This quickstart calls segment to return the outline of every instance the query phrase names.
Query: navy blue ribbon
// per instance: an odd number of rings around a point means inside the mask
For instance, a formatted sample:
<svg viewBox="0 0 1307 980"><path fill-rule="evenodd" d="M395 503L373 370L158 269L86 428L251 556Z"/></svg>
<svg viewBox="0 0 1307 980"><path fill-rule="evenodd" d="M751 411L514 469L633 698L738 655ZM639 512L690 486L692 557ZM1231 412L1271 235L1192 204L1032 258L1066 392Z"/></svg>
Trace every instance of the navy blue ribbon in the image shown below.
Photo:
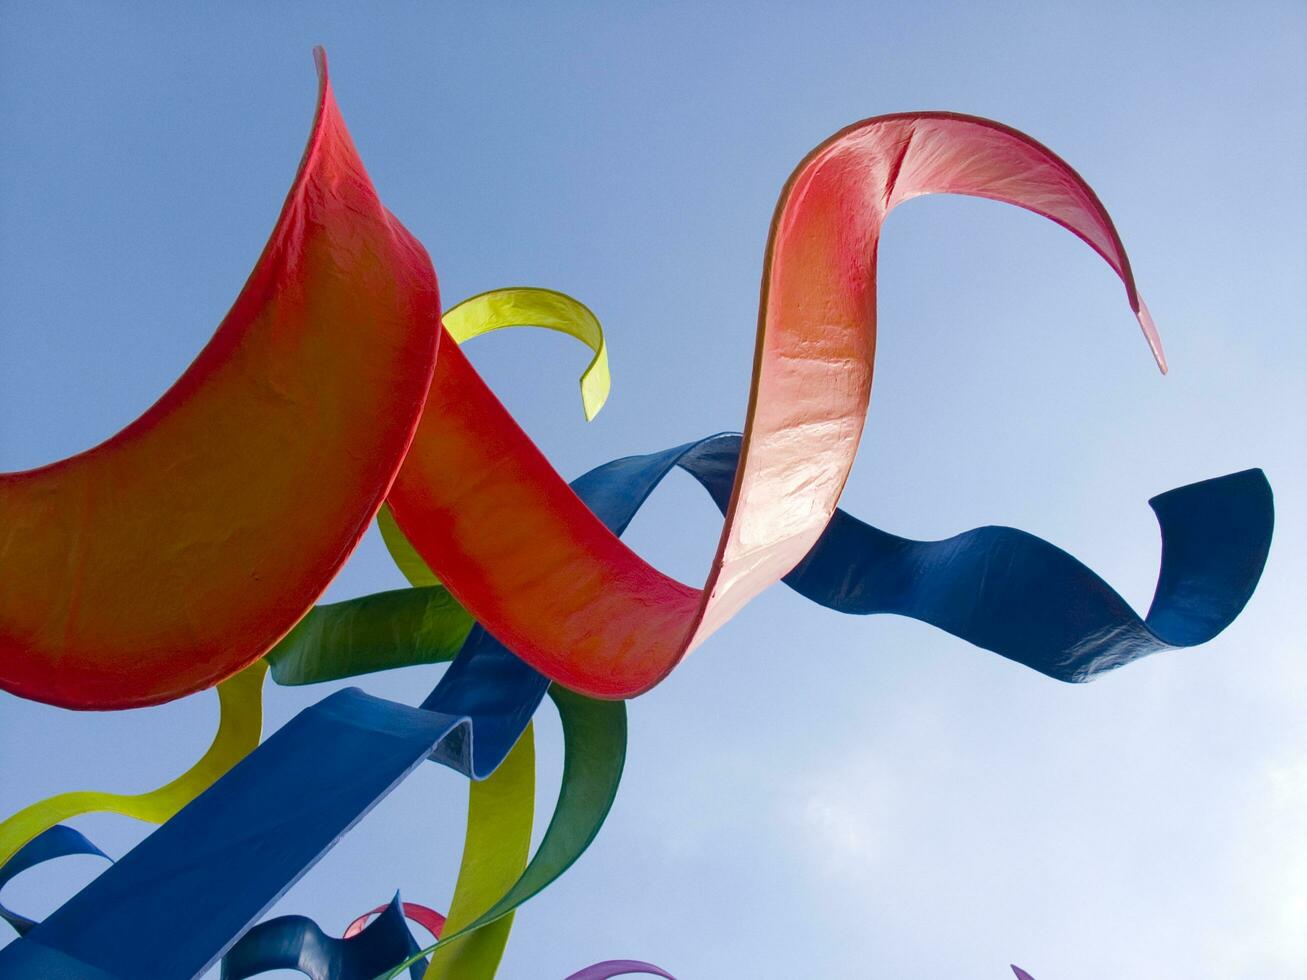
<svg viewBox="0 0 1307 980"><path fill-rule="evenodd" d="M433 693L417 709L351 690L339 691L298 715L207 791L41 924L0 952L0 977L160 980L199 976L348 830L427 756L477 779L488 776L510 750L548 688L548 681L477 626ZM1063 681L1083 681L1155 651L1205 642L1231 622L1251 596L1266 560L1274 521L1271 489L1258 469L1176 489L1151 500L1162 530L1162 569L1151 610L1142 619L1101 578L1067 553L1027 533L1003 527L984 527L938 542L918 542L888 534L839 511L808 557L784 581L815 602L848 613L890 612L918 619ZM596 514L619 535L672 467L685 468L724 508L734 477L741 437L725 433L659 453L613 461L582 476L571 485Z"/></svg>
<svg viewBox="0 0 1307 980"><path fill-rule="evenodd" d="M334 938L324 933L313 920L302 916L283 916L260 923L249 930L222 959L221 980L241 980L277 969L296 969L312 980L371 980L420 950L406 923L400 899L397 893L385 910L359 933L347 939ZM410 980L421 980L427 964L422 959L409 967Z"/></svg>
<svg viewBox="0 0 1307 980"><path fill-rule="evenodd" d="M92 855L112 860L90 840L73 828L61 824L46 829L24 845L0 869L0 891L12 879L23 872L40 864L62 857L76 855ZM35 921L0 904L0 916L22 936L36 925Z"/></svg>

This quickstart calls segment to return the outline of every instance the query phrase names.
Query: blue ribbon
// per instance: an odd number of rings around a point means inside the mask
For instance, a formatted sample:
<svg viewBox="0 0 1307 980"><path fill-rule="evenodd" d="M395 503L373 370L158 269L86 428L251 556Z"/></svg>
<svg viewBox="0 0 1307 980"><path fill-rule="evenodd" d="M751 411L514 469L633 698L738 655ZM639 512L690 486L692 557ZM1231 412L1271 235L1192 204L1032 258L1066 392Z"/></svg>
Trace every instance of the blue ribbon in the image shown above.
<svg viewBox="0 0 1307 980"><path fill-rule="evenodd" d="M348 830L427 756L475 779L488 776L510 750L545 693L549 682L477 626L440 682L419 709L375 698L353 688L338 692L302 712L207 791L27 935L0 952L0 976L140 980L199 976ZM1254 590L1268 553L1273 524L1272 492L1260 470L1250 470L1172 490L1150 501L1163 531L1162 569L1151 610L1142 619L1099 576L1062 550L1015 528L982 527L939 542L916 542L886 533L840 512L786 583L815 602L849 614L890 612L918 619L1061 680L1080 682L1158 650L1204 643L1232 621ZM741 436L725 433L659 453L615 460L580 477L571 486L606 524L620 535L658 483L677 465L695 477L724 509L734 477Z"/></svg>
<svg viewBox="0 0 1307 980"><path fill-rule="evenodd" d="M60 824L46 829L22 847L0 869L0 890L17 875L37 865L62 857L76 855L92 855L112 860L90 840L73 828ZM0 903L0 916L22 936L36 925L35 921L15 912Z"/></svg>
<svg viewBox="0 0 1307 980"><path fill-rule="evenodd" d="M357 935L345 940L328 936L311 919L301 916L283 916L260 923L249 930L222 959L221 980L244 980L275 969L296 969L312 980L371 980L420 949L407 926L398 893L386 909ZM424 960L413 963L409 971L411 980L421 980L427 964Z"/></svg>

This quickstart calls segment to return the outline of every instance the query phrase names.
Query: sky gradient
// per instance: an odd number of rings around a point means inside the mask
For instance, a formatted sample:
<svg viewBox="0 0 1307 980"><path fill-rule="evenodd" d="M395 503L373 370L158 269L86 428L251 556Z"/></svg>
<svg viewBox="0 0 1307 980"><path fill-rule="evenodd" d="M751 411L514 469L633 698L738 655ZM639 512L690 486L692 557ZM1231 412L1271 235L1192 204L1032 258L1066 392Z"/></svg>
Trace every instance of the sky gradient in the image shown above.
<svg viewBox="0 0 1307 980"><path fill-rule="evenodd" d="M99 443L152 403L204 345L256 259L295 171L313 108L312 44L328 47L337 99L382 198L432 252L446 305L496 285L563 289L593 307L607 329L614 393L594 423L584 423L575 384L587 354L557 335L513 330L468 345L474 363L563 475L743 424L763 245L781 183L810 147L857 118L904 109L949 109L997 118L1043 141L1080 170L1112 213L1165 343L1172 374L1159 378L1115 276L1083 243L1041 219L992 202L932 197L890 218L880 251L878 359L870 422L842 507L891 532L927 539L990 523L1023 527L1079 556L1143 612L1155 585L1159 536L1146 499L1181 484L1261 465L1277 494L1277 532L1262 585L1240 620L1207 647L1150 658L1084 687L1063 685L914 621L841 616L773 588L630 709L631 743L622 791L600 838L569 874L519 912L500 975L508 980L561 977L597 959L633 956L695 978L1005 977L1015 961L1040 980L1281 979L1307 970L1307 669L1300 634L1305 561L1303 168L1307 167L1307 11L1295 3L1007 5L870 4L280 5L2 4L0 15L0 471L34 467ZM208 693L145 711L76 714L0 695L0 813L68 789L144 790L171 778L200 754L212 734L217 700ZM390 796L277 905L335 930L391 895L447 908L462 843L466 781L428 765ZM673 475L626 535L640 553L684 582L703 580L721 518L690 478ZM99 868L74 857L5 890L13 908L44 915ZM338 599L403 584L372 531L327 595ZM557 718L541 711L539 830L552 809L561 763ZM363 679L365 690L416 704L440 668L416 668ZM121 817L93 816L74 823L115 854L148 832ZM267 690L268 730L328 693L324 687Z"/></svg>

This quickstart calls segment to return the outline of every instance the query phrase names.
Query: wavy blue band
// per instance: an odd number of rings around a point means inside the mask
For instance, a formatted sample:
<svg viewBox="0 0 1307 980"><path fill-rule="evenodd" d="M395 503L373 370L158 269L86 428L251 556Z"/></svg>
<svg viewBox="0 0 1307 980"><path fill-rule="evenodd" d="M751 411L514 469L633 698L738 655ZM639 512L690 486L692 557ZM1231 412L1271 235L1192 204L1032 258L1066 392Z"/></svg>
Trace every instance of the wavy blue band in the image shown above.
<svg viewBox="0 0 1307 980"><path fill-rule="evenodd" d="M332 937L323 932L312 919L301 916L284 916L265 921L251 928L222 960L221 980L241 980L277 969L296 969L312 980L343 980L357 978L370 980L417 951L419 946L409 930L398 893L388 906L356 936L346 939ZM409 970L411 980L420 980L426 968L426 961L417 961Z"/></svg>
<svg viewBox="0 0 1307 980"><path fill-rule="evenodd" d="M428 756L476 779L489 775L509 751L544 695L549 682L478 627L420 709L374 698L354 688L339 692L299 714L205 793L23 938L0 951L0 975L137 980L198 976L377 802ZM1173 490L1152 500L1163 538L1162 568L1152 608L1142 620L1101 578L1067 553L1023 531L984 527L935 543L898 538L839 512L807 558L784 581L817 603L851 614L890 612L919 619L1060 680L1080 682L1158 650L1204 643L1231 622L1247 602L1265 565L1273 526L1272 492L1260 470L1251 470ZM677 465L694 475L722 508L730 493L741 437L725 433L659 453L613 461L580 477L572 487L606 524L620 534L658 483Z"/></svg>

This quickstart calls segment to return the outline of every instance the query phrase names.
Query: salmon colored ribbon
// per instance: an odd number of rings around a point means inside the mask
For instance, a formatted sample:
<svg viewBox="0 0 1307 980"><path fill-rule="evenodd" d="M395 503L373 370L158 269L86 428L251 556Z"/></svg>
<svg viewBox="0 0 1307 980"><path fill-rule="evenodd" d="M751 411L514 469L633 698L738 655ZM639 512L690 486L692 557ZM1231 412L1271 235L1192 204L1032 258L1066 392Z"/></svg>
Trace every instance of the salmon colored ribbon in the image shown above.
<svg viewBox="0 0 1307 980"><path fill-rule="evenodd" d="M442 349L421 424L387 501L400 529L454 597L518 655L557 682L595 697L626 698L648 690L752 597L787 574L809 551L829 522L856 453L868 406L875 346L875 258L883 218L902 201L928 193L957 193L1006 201L1050 218L1084 239L1118 274L1160 367L1165 365L1156 331L1137 293L1126 255L1108 214L1085 182L1053 152L1012 129L987 120L946 113L913 113L873 118L840 132L810 153L786 184L775 214L764 263L758 342L740 465L714 562L702 590L681 583L659 572L616 539L563 482L453 344Z"/></svg>

